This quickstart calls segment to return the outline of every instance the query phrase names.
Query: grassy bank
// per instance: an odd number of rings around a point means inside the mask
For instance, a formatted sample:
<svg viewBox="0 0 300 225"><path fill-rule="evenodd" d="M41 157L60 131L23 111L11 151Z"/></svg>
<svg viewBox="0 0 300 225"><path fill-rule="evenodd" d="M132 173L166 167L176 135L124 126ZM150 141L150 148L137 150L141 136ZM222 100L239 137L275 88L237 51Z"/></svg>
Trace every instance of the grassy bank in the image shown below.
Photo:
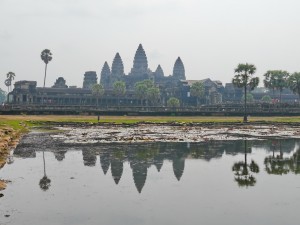
<svg viewBox="0 0 300 225"><path fill-rule="evenodd" d="M10 118L11 119L0 118L0 169L5 165L10 154L10 150L16 146L22 134L28 131L28 129L22 121L22 120ZM1 190L5 189L6 185L6 181L2 181L0 177L0 190Z"/></svg>
<svg viewBox="0 0 300 225"><path fill-rule="evenodd" d="M11 148L15 147L17 145L18 141L22 134L28 131L28 129L23 123L18 120L4 121L0 118L0 168L2 168L5 164ZM0 188L1 190L1 185Z"/></svg>
<svg viewBox="0 0 300 225"><path fill-rule="evenodd" d="M198 123L242 123L242 117L212 117L202 116L192 117L172 117L160 116L154 117L144 116L146 117L138 116L100 116L100 123L130 124L140 122L167 123L167 122ZM0 115L0 127L9 127L22 132L27 130L27 128L39 123L39 122L43 123L48 121L53 122L76 122L80 123L84 122L93 123L97 123L97 116L70 116L44 115L40 116L30 115L18 115L14 116ZM300 116L295 117L250 117L249 122L282 123L300 123Z"/></svg>

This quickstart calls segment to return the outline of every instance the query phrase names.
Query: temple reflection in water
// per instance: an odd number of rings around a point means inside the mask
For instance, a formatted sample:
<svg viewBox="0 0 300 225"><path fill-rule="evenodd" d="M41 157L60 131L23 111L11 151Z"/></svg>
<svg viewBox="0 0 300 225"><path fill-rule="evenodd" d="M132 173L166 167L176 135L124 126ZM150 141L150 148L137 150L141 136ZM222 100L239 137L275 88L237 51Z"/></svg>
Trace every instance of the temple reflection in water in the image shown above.
<svg viewBox="0 0 300 225"><path fill-rule="evenodd" d="M298 140L280 140L248 141L241 140L239 141L211 141L200 143L187 143L183 142L177 143L152 143L102 144L93 145L91 144L73 146L68 144L56 146L52 142L50 147L46 144L43 146L45 151L53 151L55 158L59 161L63 161L68 150L81 150L83 162L84 166L96 166L98 155L100 159L100 163L102 170L105 175L109 175L108 171L110 169L112 178L117 186L122 178L124 167L124 163L128 163L131 169L134 183L138 192L141 193L146 182L148 170L152 165L160 172L166 160L172 163L174 175L179 182L182 177L184 172L186 159L199 159L207 161L221 158L224 154L229 155L245 154L245 162L237 162L234 168L232 168L235 172L235 179L240 184L253 186L256 181L254 176L250 176L250 182L245 182L245 178L238 174L240 169L241 174L249 167L249 173L254 168L252 164L247 163L247 155L251 154L253 148L262 148L267 151L269 156L265 159L265 170L269 174L281 174L289 172L299 173L300 169L299 155L300 155ZM25 141L20 143L13 154L20 157L29 158L36 157L36 151L41 151L41 146L34 147L29 143ZM256 173L260 170L256 167ZM284 158L284 154L289 155Z"/></svg>
<svg viewBox="0 0 300 225"><path fill-rule="evenodd" d="M153 165L159 173L165 160L173 161L173 169L175 177L179 180L183 174L185 159L189 156L188 143L150 143L146 144L132 144L128 145L122 144L114 145L113 150L110 145L103 145L95 147L93 152L90 150L85 152L84 157L85 166L86 164L85 159L93 159L91 164L95 165L94 159L99 152L100 158L100 163L104 174L107 174L110 167L111 171L111 175L117 185L118 184L123 174L123 163L128 162L132 171L133 178L136 188L140 194L146 182L148 169ZM92 154L89 156L86 154Z"/></svg>

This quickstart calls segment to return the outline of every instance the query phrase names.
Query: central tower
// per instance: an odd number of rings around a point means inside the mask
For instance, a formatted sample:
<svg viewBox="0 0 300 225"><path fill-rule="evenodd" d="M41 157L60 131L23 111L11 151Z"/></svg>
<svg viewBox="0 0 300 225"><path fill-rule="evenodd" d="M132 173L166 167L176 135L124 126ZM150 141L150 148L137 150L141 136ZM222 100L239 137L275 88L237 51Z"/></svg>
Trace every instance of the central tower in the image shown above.
<svg viewBox="0 0 300 225"><path fill-rule="evenodd" d="M148 64L147 57L143 48L141 44L139 44L137 51L136 51L133 63L133 68L131 70L131 75L137 76L141 76L142 75L147 74L148 70Z"/></svg>
<svg viewBox="0 0 300 225"><path fill-rule="evenodd" d="M182 61L180 57L178 57L174 65L173 70L173 77L180 80L186 80L185 73L185 69Z"/></svg>

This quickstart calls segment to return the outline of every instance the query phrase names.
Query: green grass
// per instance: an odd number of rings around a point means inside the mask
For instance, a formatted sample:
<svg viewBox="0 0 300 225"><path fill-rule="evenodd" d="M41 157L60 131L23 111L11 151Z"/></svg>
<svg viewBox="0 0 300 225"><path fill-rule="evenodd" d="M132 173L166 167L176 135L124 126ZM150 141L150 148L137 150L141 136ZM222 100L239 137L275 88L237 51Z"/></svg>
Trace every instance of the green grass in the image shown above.
<svg viewBox="0 0 300 225"><path fill-rule="evenodd" d="M14 129L15 130L24 130L25 128L22 124L22 122L18 120L12 120L10 121L0 121L0 128L9 127Z"/></svg>
<svg viewBox="0 0 300 225"><path fill-rule="evenodd" d="M139 116L100 116L100 123L131 124L142 122L159 123L168 123L172 122L183 123L242 123L242 117L208 117L204 116L190 117L181 117L151 116L153 117L147 116L143 117ZM10 127L21 132L25 132L29 129L34 126L42 126L48 122L55 122L90 123L97 123L97 116L46 116L31 116L27 115L7 116L0 115L0 127ZM296 117L250 117L248 122L283 123L300 123L300 116Z"/></svg>

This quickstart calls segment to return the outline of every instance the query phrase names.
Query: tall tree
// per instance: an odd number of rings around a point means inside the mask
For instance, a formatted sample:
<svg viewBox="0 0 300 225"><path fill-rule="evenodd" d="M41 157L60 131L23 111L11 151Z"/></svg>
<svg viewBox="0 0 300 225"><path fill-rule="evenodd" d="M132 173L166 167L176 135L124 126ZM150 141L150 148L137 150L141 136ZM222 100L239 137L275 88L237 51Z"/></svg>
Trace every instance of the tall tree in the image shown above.
<svg viewBox="0 0 300 225"><path fill-rule="evenodd" d="M288 79L288 87L294 92L292 93L298 94L299 100L299 105L300 103L300 72L296 72L292 74Z"/></svg>
<svg viewBox="0 0 300 225"><path fill-rule="evenodd" d="M8 72L7 75L7 80L9 80L10 91L12 88L11 87L12 83L12 79L13 81L15 77L15 73L11 72Z"/></svg>
<svg viewBox="0 0 300 225"><path fill-rule="evenodd" d="M8 89L8 94L9 92L9 87L11 86L11 82L10 79L6 79L5 82L4 82Z"/></svg>
<svg viewBox="0 0 300 225"><path fill-rule="evenodd" d="M155 88L154 82L151 80L147 80L149 79L137 82L136 82L134 87L136 96L140 99L142 105L143 100L147 99L146 100L146 104L147 103L149 91L150 89Z"/></svg>
<svg viewBox="0 0 300 225"><path fill-rule="evenodd" d="M159 88L158 88L154 86L154 87L149 88L147 91L147 100L149 100L150 101L152 105L154 105L159 101L160 97L160 92Z"/></svg>
<svg viewBox="0 0 300 225"><path fill-rule="evenodd" d="M96 95L97 101L97 109L99 105L99 98L101 98L104 94L104 89L102 85L103 84L95 84L93 85L91 91L92 89L92 93L95 97Z"/></svg>
<svg viewBox="0 0 300 225"><path fill-rule="evenodd" d="M257 77L253 77L254 73L256 72L256 68L254 65L246 63L247 64L239 64L237 68L235 70L235 75L233 79L232 80L233 85L240 88L244 88L244 117L243 121L246 122L247 122L247 89L253 90L254 88L258 86L259 82L259 78Z"/></svg>
<svg viewBox="0 0 300 225"><path fill-rule="evenodd" d="M44 83L43 87L45 87L46 75L47 71L47 67L48 63L52 60L52 54L50 50L48 49L44 49L41 53L41 59L44 61L45 65L45 72L44 79Z"/></svg>
<svg viewBox="0 0 300 225"><path fill-rule="evenodd" d="M139 82L135 83L134 90L135 88L135 94L140 101L141 106L142 105L143 99L147 98L146 97L146 92L147 92L145 84L142 83L142 82Z"/></svg>
<svg viewBox="0 0 300 225"><path fill-rule="evenodd" d="M196 97L197 101L197 107L199 104L199 99L204 96L205 92L204 86L202 82L200 81L193 83L190 90L191 96L192 96Z"/></svg>
<svg viewBox="0 0 300 225"><path fill-rule="evenodd" d="M120 99L119 99L120 97L125 95L126 91L126 86L125 82L121 81L116 81L113 85L113 90L114 94L118 97L118 104L119 106Z"/></svg>
<svg viewBox="0 0 300 225"><path fill-rule="evenodd" d="M280 104L281 102L281 98L283 89L288 86L288 80L289 74L287 71L277 70L268 70L264 75L265 79L264 80L264 86L272 90L274 95L274 91L277 90L280 92Z"/></svg>
<svg viewBox="0 0 300 225"><path fill-rule="evenodd" d="M180 106L180 102L179 99L175 98L176 97L172 97L168 99L167 103L168 107L179 107Z"/></svg>

